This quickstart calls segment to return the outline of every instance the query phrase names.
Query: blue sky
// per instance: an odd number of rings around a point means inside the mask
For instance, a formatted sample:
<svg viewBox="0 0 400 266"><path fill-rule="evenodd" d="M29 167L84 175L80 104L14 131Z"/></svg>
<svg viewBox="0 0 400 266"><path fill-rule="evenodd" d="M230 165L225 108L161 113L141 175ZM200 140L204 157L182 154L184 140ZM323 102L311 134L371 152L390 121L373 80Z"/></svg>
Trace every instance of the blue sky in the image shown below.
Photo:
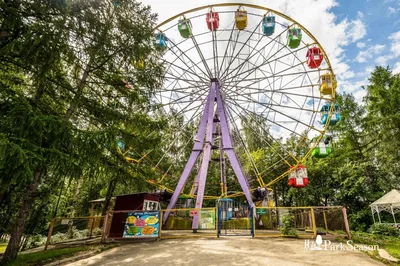
<svg viewBox="0 0 400 266"><path fill-rule="evenodd" d="M244 2L264 6L281 12L291 17L303 25L314 35L324 48L332 64L333 69L339 82L339 92L345 91L354 95L360 102L365 94L361 87L368 84L369 75L376 65L390 65L395 72L400 73L400 0L267 0L253 0L245 1ZM190 1L184 0L143 0L143 3L151 6L153 11L159 14L159 23L176 14L189 9L209 4L227 2L242 2L238 1L220 0L222 1L210 0L203 1L195 0Z"/></svg>

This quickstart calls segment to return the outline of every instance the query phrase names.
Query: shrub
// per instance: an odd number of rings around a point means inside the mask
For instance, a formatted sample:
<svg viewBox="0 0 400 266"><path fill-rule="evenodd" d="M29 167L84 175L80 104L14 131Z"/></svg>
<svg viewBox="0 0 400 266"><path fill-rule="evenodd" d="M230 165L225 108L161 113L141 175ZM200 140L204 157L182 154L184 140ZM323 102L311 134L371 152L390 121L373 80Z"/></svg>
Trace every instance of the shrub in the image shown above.
<svg viewBox="0 0 400 266"><path fill-rule="evenodd" d="M283 226L279 226L279 229L282 234L286 236L298 236L297 230L294 227L294 216L288 214L283 216L282 215L281 221L282 219Z"/></svg>
<svg viewBox="0 0 400 266"><path fill-rule="evenodd" d="M377 235L390 236L398 237L400 236L399 229L396 228L389 224L385 224L379 223L381 224L374 224L370 227L369 231L373 234Z"/></svg>

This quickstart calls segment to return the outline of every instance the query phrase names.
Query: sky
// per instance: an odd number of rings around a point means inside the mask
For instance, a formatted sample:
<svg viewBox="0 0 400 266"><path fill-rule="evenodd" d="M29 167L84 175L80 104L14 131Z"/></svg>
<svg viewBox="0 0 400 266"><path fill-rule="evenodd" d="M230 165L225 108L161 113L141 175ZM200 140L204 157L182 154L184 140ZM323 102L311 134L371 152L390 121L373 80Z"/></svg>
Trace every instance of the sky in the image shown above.
<svg viewBox="0 0 400 266"><path fill-rule="evenodd" d="M256 0L242 1L247 3L264 6L278 11L287 15L301 24L313 34L325 50L330 60L338 81L338 91L352 93L355 97L360 103L365 94L362 86L368 85L368 78L371 72L378 65L391 67L395 73L400 73L400 0L296 0ZM153 13L158 13L158 21L161 22L183 11L200 6L226 2L236 3L240 1L222 1L208 0L204 1L192 0L142 0L143 4L151 6Z"/></svg>

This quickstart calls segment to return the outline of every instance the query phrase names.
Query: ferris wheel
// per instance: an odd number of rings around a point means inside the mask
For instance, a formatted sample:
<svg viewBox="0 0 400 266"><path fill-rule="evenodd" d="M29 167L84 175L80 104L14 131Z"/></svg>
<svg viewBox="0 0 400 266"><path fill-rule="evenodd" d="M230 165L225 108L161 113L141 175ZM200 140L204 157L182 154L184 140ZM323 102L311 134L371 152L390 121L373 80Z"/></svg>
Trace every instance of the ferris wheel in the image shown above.
<svg viewBox="0 0 400 266"><path fill-rule="evenodd" d="M228 3L201 7L183 12L163 22L156 27L154 45L162 51L165 70L163 86L156 92L153 100L159 104L165 112L175 116L183 116L185 124L198 123L197 132L191 154L175 189L168 188L174 192L169 208L174 207L197 163L198 167L190 192L185 194L189 198L196 200L196 207L201 207L203 199L207 199L245 195L248 202L252 203L251 193L256 189L267 188L289 175L289 186L304 187L308 182L305 161L310 156L321 158L328 156L332 151L329 136L323 136L329 126L336 124L340 119L339 107L335 102L336 79L325 51L312 34L300 24L284 14L264 7L247 4ZM244 175L241 162L236 153L239 146L252 162L251 156L243 136L243 125L250 119L257 130L253 133L260 135L278 160L261 173L254 164L255 180L250 181ZM205 180L212 155L216 149L220 155L219 164L221 168L221 195L204 195ZM229 194L229 185L223 173L226 167L232 167L243 191ZM285 148L283 143L292 136L297 136L297 147L309 143L308 152L296 153ZM286 170L277 173L277 167L283 165ZM262 177L272 174L275 178L268 180ZM153 181L156 185L163 187L162 182Z"/></svg>

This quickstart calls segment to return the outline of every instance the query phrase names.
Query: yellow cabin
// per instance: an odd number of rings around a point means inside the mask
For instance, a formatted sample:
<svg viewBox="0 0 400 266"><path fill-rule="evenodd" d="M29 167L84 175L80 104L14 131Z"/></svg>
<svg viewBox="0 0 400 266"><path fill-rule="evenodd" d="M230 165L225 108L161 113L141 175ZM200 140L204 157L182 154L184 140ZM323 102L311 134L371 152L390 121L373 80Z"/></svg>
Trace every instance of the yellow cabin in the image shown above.
<svg viewBox="0 0 400 266"><path fill-rule="evenodd" d="M321 79L320 92L322 95L330 95L334 94L335 90L337 86L337 82L334 75L333 75L329 73L321 75Z"/></svg>
<svg viewBox="0 0 400 266"><path fill-rule="evenodd" d="M240 30L244 30L247 26L247 12L243 7L239 7L235 13L235 19L236 27Z"/></svg>
<svg viewBox="0 0 400 266"><path fill-rule="evenodd" d="M133 63L133 65L135 68L135 69L139 70L143 70L145 67L145 61L143 59L139 59Z"/></svg>

